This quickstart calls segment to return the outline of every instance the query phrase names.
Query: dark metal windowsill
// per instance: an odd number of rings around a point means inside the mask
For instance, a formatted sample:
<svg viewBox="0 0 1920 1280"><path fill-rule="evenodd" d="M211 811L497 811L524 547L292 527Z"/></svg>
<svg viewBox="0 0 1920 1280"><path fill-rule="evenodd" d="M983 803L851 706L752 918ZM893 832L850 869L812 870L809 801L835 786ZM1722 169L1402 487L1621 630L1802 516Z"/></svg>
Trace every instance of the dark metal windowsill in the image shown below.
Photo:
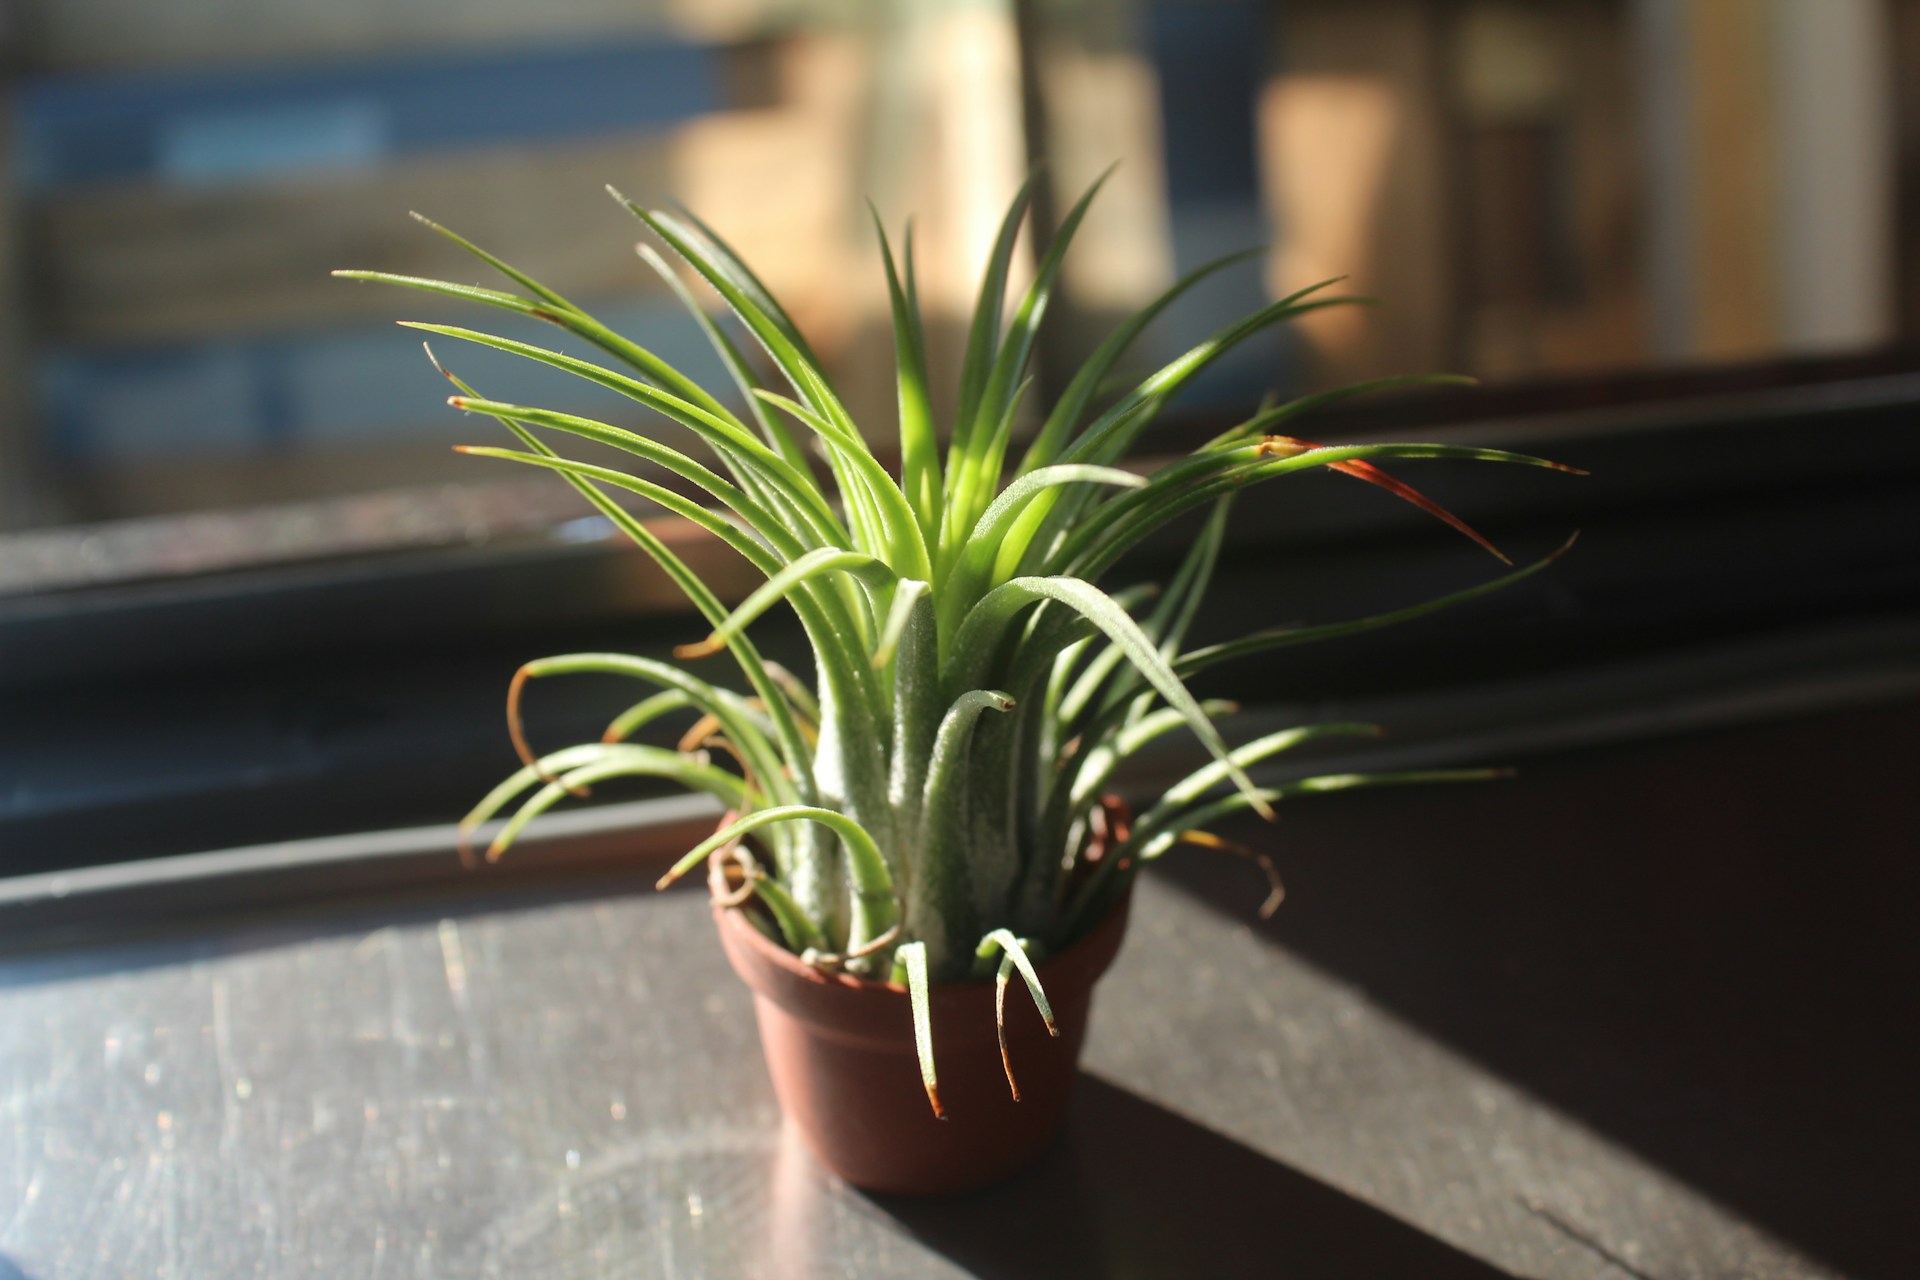
<svg viewBox="0 0 1920 1280"><path fill-rule="evenodd" d="M1101 993L1081 1093L1064 1139L1037 1169L996 1192L943 1205L877 1200L832 1183L782 1134L754 1044L749 999L724 970L696 891L653 894L652 875L713 819L699 803L647 801L557 815L500 867L462 871L449 828L413 825L455 812L511 760L498 742L498 686L517 660L583 639L634 648L688 638L645 618L651 585L632 557L584 546L485 556L454 550L169 589L134 584L0 606L0 672L12 784L0 807L4 853L66 868L0 882L0 1276L301 1274L1046 1276L1889 1277L1920 1274L1907 1203L1919 1060L1899 1035L1920 982L1904 906L1920 894L1920 813L1907 766L1920 750L1920 619L1911 500L1920 466L1911 387L1883 383L1683 412L1652 406L1637 433L1611 410L1545 446L1598 474L1538 491L1469 477L1438 495L1520 552L1586 527L1580 552L1521 588L1433 625L1234 674L1251 705L1239 729L1342 717L1382 721L1394 735L1364 755L1318 755L1320 769L1466 761L1523 765L1509 783L1322 798L1229 834L1273 852L1290 895L1278 918L1256 925L1257 882L1238 861L1193 851L1145 879L1128 948ZM1208 628L1351 616L1460 580L1407 512L1357 518L1335 476L1284 504L1251 505ZM536 709L536 740L558 743L605 713L593 688L570 708L555 688ZM361 834L180 855L179 850L330 829L377 811ZM231 811L239 838L188 839Z"/></svg>
<svg viewBox="0 0 1920 1280"><path fill-rule="evenodd" d="M1555 756L1508 785L1333 798L1233 835L1270 841L1292 896L1269 925L1251 919L1260 890L1236 861L1193 851L1141 885L1128 946L1099 994L1081 1088L1064 1138L1036 1168L991 1193L937 1204L863 1196L828 1179L783 1131L757 1054L749 996L725 970L697 891L662 894L605 880L455 899L403 882L393 895L215 919L165 935L0 960L0 1076L12 1139L0 1143L0 1275L464 1275L1353 1277L1904 1276L1920 1263L1903 1221L1914 1055L1887 1034L1916 977L1900 910L1916 890L1914 795L1888 787L1920 744L1920 716L1911 702ZM282 853L315 888L374 872L337 845ZM1829 840L1848 851L1809 878L1807 855Z"/></svg>

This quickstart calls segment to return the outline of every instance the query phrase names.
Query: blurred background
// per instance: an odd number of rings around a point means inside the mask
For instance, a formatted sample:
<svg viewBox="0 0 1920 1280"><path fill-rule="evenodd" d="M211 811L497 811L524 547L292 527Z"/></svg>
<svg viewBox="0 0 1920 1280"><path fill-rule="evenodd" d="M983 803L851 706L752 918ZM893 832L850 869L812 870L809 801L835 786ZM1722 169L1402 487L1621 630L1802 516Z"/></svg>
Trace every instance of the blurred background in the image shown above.
<svg viewBox="0 0 1920 1280"><path fill-rule="evenodd" d="M1255 249L1160 318L1129 358L1138 377L1264 301L1333 275L1382 305L1324 312L1244 346L1176 404L1144 449L1179 452L1259 401L1397 373L1467 372L1484 386L1375 399L1317 419L1315 439L1434 435L1537 450L1595 470L1588 482L1426 467L1413 479L1524 557L1584 527L1588 542L1553 574L1441 624L1232 674L1228 691L1268 706L1505 733L1454 754L1593 737L1594 716L1762 698L1891 663L1902 689L1920 576L1913 420L1920 353L1920 74L1920 0L556 0L173 0L12 0L0 6L0 869L26 870L450 819L512 762L497 712L506 675L525 658L572 648L664 649L690 637L677 592L562 483L451 452L454 442L495 443L493 424L458 415L401 316L478 324L552 344L561 334L328 272L350 266L492 284L471 259L406 216L417 209L527 270L671 360L727 386L678 302L632 252L638 227L602 190L688 206L735 243L806 330L883 457L895 436L891 333L868 200L896 235L913 219L936 378L951 385L976 278L1004 206L1030 169L1040 176L1021 271L1086 185L1118 162L1077 241L1037 356L1041 406L1116 321L1203 261ZM1490 566L1399 505L1312 481L1241 512L1206 630L1368 613L1481 580ZM482 392L640 424L634 407L567 377L482 350L440 350ZM529 708L540 742L597 734L615 691L586 680ZM670 520L660 527L731 591L744 585ZM1179 554L1184 530L1125 568L1151 577ZM1561 679L1555 696L1499 683L1529 673ZM1681 662L1660 678L1606 663ZM1439 697L1424 710L1353 699Z"/></svg>
<svg viewBox="0 0 1920 1280"><path fill-rule="evenodd" d="M1149 368L1248 306L1331 275L1385 300L1379 311L1327 313L1243 354L1196 395L1219 407L1386 373L1454 370L1501 382L1912 348L1920 325L1920 78L1895 74L1920 48L1920 7L1907 0L976 0L868 4L772 0L426 0L330 4L13 0L1 18L0 153L6 180L0 215L0 529L13 531L460 484L483 520L530 487L451 456L446 445L473 436L394 317L455 314L424 299L329 279L341 265L476 279L469 261L404 216L419 209L544 279L667 355L705 368L704 344L629 247L636 228L600 191L610 181L641 201L679 200L732 239L793 310L878 438L891 434L891 359L868 198L895 229L916 214L927 301L948 353L1000 212L1029 165L1042 160L1042 227L1113 161L1121 166L1086 223L1040 375L1061 380L1110 323L1198 263L1240 248L1272 246L1257 264L1206 291L1138 353ZM348 539L405 538L404 502L307 509Z"/></svg>

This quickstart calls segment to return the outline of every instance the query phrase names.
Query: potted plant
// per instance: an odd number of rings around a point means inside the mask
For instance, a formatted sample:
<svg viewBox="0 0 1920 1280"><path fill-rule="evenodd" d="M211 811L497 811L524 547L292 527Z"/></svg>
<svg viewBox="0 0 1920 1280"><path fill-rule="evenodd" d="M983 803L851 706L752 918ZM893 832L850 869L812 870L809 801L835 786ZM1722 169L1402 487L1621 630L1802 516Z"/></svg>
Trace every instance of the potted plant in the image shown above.
<svg viewBox="0 0 1920 1280"><path fill-rule="evenodd" d="M1195 283L1244 255L1202 266L1121 327L1090 356L1018 451L1014 435L1035 338L1094 187L1070 211L1010 313L1004 302L1028 189L1008 209L984 273L943 451L931 402L910 232L898 259L875 217L892 312L898 391L898 473L883 467L796 327L749 267L704 223L616 198L716 295L766 359L757 363L701 305L664 255L643 245L640 255L684 301L734 379L739 409L536 281L430 222L501 273L515 292L355 270L337 274L447 294L546 321L606 353L607 366L473 329L416 322L411 328L525 357L620 393L690 432L711 456L705 462L644 434L575 415L486 399L455 376L454 407L498 419L522 446L462 451L556 471L658 561L706 619L711 632L677 656L729 655L747 687L737 692L678 665L622 654L574 654L527 663L509 689L509 729L525 764L467 816L468 830L520 802L487 851L498 858L533 816L602 779L651 774L715 796L729 812L718 830L675 863L662 886L706 864L723 944L751 987L781 1103L823 1159L858 1185L887 1191L952 1191L994 1180L1034 1157L1052 1134L1073 1077L1092 984L1117 950L1137 869L1182 841L1219 844L1208 826L1296 795L1365 785L1488 777L1487 769L1318 777L1262 788L1246 770L1315 736L1371 732L1353 724L1306 725L1230 748L1214 723L1231 705L1196 701L1185 681L1213 664L1413 617L1528 576L1549 560L1396 614L1188 648L1184 639L1222 545L1228 499L1244 486L1328 468L1372 483L1486 540L1375 465L1393 459L1446 458L1556 465L1501 451L1424 443L1317 447L1280 431L1307 409L1375 387L1435 379L1393 379L1266 407L1184 457L1141 474L1120 464L1165 403L1236 343L1297 315L1349 301L1317 283L1230 325L1116 398L1104 393L1109 374L1149 322ZM602 740L535 757L518 722L520 692L532 678L587 671L628 675L655 690L613 721ZM710 532L766 578L732 609L608 490L633 492ZM1133 817L1104 795L1115 767L1156 737L1184 729L1212 758ZM1178 571L1160 588L1108 593L1100 584L1128 550L1184 513L1212 510ZM778 605L793 609L813 649L810 682L761 658L748 624ZM632 472L566 458L551 443L567 435L610 446L647 464ZM629 741L642 725L679 710L698 717L675 751ZM1017 972L1038 1014L1008 1009L1007 990Z"/></svg>

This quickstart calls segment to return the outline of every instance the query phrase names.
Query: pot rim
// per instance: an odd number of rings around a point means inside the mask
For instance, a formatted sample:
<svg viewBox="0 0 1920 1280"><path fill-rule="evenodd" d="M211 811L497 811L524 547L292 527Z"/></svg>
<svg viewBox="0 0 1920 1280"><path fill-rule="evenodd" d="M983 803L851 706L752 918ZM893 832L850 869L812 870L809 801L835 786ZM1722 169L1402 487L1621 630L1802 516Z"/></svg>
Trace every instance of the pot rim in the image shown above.
<svg viewBox="0 0 1920 1280"><path fill-rule="evenodd" d="M767 936L746 919L746 904L716 905L712 909L718 929L733 936L787 976L821 986L840 987L854 992L905 997L911 993L905 985L861 977L841 971L830 971L804 962L801 957ZM1038 962L1036 968L1044 980L1050 970L1077 968L1085 960L1094 973L1105 970L1118 950L1130 910L1131 885L1106 916L1063 949ZM994 978L932 983L932 993L990 992L996 986Z"/></svg>

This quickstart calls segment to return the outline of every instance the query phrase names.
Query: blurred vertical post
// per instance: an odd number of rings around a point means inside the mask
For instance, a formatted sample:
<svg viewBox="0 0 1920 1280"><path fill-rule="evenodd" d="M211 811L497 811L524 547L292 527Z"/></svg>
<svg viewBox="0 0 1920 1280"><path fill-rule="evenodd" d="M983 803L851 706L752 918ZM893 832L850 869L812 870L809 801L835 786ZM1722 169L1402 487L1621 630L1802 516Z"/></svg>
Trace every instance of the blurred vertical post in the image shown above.
<svg viewBox="0 0 1920 1280"><path fill-rule="evenodd" d="M1346 0L1342 3L1286 4L1276 10L1272 70L1261 91L1259 118L1263 194L1279 240L1269 268L1269 291L1278 296L1324 278L1343 277L1342 291L1380 296L1389 304L1377 310L1335 309L1305 319L1296 329L1307 348L1306 387L1335 385L1388 372L1447 369L1460 342L1458 229L1449 182L1455 147L1449 116L1445 23L1453 11L1411 0Z"/></svg>
<svg viewBox="0 0 1920 1280"><path fill-rule="evenodd" d="M1722 359L1817 353L1876 345L1892 338L1893 99L1887 0L1635 0L1641 52L1655 354L1668 359Z"/></svg>
<svg viewBox="0 0 1920 1280"><path fill-rule="evenodd" d="M1780 277L1780 336L1790 351L1811 353L1874 347L1891 339L1893 318L1895 149L1890 17L1884 0L1773 0L1773 40L1777 137L1776 177L1780 215L1776 247Z"/></svg>
<svg viewBox="0 0 1920 1280"><path fill-rule="evenodd" d="M1019 42L1013 0L905 0L884 10L875 82L868 187L897 241L902 220L913 216L920 297L928 318L931 374L938 387L956 387L967 316L1001 218L1027 168ZM1020 288L1030 254L1017 254L1013 285Z"/></svg>
<svg viewBox="0 0 1920 1280"><path fill-rule="evenodd" d="M1897 269L1897 335L1906 346L1920 344L1920 238L1913 229L1920 226L1920 76L1905 74L1893 77L1894 161L1896 170L1895 209ZM1920 67L1920 0L1892 0L1890 43L1883 55L1886 66L1898 68Z"/></svg>
<svg viewBox="0 0 1920 1280"><path fill-rule="evenodd" d="M1109 166L1116 166L1080 228L1063 269L1065 288L1044 329L1048 343L1038 353L1043 391L1058 390L1044 383L1049 374L1063 381L1122 318L1153 299L1173 278L1173 245L1162 127L1161 87L1146 42L1144 4L1136 0L1018 0L1028 107L1027 124L1030 154L1046 166L1039 176L1058 211L1068 208ZM1138 344L1133 360L1148 369L1169 355L1149 337Z"/></svg>
<svg viewBox="0 0 1920 1280"><path fill-rule="evenodd" d="M0 533L49 521L52 495L45 483L30 387L29 334L21 292L24 286L15 173L16 160L14 94L15 72L22 55L18 12L11 4L0 4Z"/></svg>

